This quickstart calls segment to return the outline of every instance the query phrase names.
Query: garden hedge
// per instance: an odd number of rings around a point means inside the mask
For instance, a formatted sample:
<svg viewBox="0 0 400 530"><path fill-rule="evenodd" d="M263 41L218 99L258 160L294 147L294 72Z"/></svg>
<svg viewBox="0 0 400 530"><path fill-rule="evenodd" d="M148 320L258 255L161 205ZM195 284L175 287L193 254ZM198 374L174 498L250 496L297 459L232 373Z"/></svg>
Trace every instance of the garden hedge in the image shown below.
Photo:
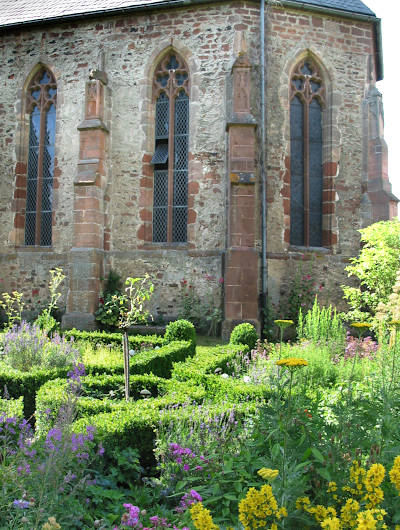
<svg viewBox="0 0 400 530"><path fill-rule="evenodd" d="M34 413L36 408L35 401L36 394L40 387L48 381L58 378L65 378L70 368L64 368L48 370L33 370L29 372L23 372L1 364L0 369L0 389L7 388L8 395L12 398L23 397L25 418L30 418ZM181 361L193 354L193 345L189 342L174 342L153 350L143 351L132 357L130 361L130 374L137 374L153 373L155 375L168 378L171 373L174 362ZM88 374L123 374L123 357L121 351L111 351L106 348L100 348L96 350L91 349L84 352L82 361Z"/></svg>
<svg viewBox="0 0 400 530"><path fill-rule="evenodd" d="M90 332L78 330L74 328L63 333L64 337L69 338L73 337L76 340L80 340L91 343L95 346L98 344L110 345L122 348L122 333L114 332L116 333L109 333L102 331L92 331ZM128 337L130 348L135 349L145 347L160 346L164 344L164 340L162 336L154 335L128 335Z"/></svg>
<svg viewBox="0 0 400 530"><path fill-rule="evenodd" d="M124 377L120 375L104 375L88 376L82 378L82 389L76 403L76 417L91 416L105 412L111 412L122 409L127 410L133 405L145 405L146 401L151 401L156 409L177 405L188 402L201 402L207 396L203 386L194 386L189 383L165 379L150 375L130 375L130 394L133 401L125 402L124 397ZM37 432L44 432L52 427L61 407L67 400L66 388L68 383L65 379L57 379L48 382L39 389L36 397L37 411L36 409ZM141 392L144 388L151 393L151 397L144 399Z"/></svg>
<svg viewBox="0 0 400 530"><path fill-rule="evenodd" d="M27 420L35 413L35 396L40 387L48 381L60 377L66 377L69 368L46 370L33 370L29 372L23 372L12 368L2 364L0 367L0 387L3 392L6 387L8 395L12 398L16 398L23 397L24 411L24 416Z"/></svg>
<svg viewBox="0 0 400 530"><path fill-rule="evenodd" d="M187 341L171 342L172 343L150 350L142 351L130 358L130 374L140 374L151 373L160 377L169 378L173 367L174 363L185 360L189 356L194 355L194 348L192 343ZM88 374L122 374L124 369L123 366L123 357L121 352L104 348L93 351L85 351L82 361Z"/></svg>
<svg viewBox="0 0 400 530"><path fill-rule="evenodd" d="M238 345L230 344L208 348L204 347L199 348L195 356L188 358L183 362L175 363L171 376L176 379L182 381L191 379L201 384L207 374L214 374L217 369L228 372L230 371L226 364L235 359L240 352L247 353L249 350L248 346L242 344Z"/></svg>
<svg viewBox="0 0 400 530"><path fill-rule="evenodd" d="M10 399L0 398L0 416L4 415L7 417L15 417L19 420L23 420L23 398L21 397L17 399Z"/></svg>
<svg viewBox="0 0 400 530"><path fill-rule="evenodd" d="M73 425L73 429L76 433L85 432L87 426L92 425L96 430L96 440L100 441L104 447L106 457L117 448L121 450L129 446L139 451L141 464L146 467L155 465L155 459L153 451L156 426L161 424L167 426L174 420L181 422L185 420L190 421L194 413L198 408L191 405L179 407L161 408L158 399L149 400L132 404L130 407L121 408L110 413L104 413L89 417L80 418ZM232 404L225 403L211 404L202 408L205 417L213 417L224 412L232 410ZM248 402L235 405L236 418L245 417L251 412L255 412L256 408L255 403Z"/></svg>

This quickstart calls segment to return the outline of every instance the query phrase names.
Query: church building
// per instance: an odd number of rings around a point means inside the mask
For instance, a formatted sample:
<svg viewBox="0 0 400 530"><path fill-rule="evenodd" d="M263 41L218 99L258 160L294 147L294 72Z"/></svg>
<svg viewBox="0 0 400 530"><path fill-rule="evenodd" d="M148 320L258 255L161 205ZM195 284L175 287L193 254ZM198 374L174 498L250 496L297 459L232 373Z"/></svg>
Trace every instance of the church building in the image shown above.
<svg viewBox="0 0 400 530"><path fill-rule="evenodd" d="M31 301L45 297L49 269L60 266L65 272L63 327L95 328L95 314L108 270L115 270L123 277L149 274L155 286L151 312L168 318L177 315L180 281L185 278L201 293L209 277L223 278L223 330L226 334L237 322L248 321L259 326L263 299L267 295L275 302L284 297L299 263L309 262L314 280L324 285L331 301L339 300L349 258L358 254L360 246L359 228L397 215L397 200L392 193L387 171L387 148L384 140L382 97L375 85L383 76L380 19L360 0L93 0L84 3L77 0L2 0L0 15L0 261L1 291L20 290Z"/></svg>

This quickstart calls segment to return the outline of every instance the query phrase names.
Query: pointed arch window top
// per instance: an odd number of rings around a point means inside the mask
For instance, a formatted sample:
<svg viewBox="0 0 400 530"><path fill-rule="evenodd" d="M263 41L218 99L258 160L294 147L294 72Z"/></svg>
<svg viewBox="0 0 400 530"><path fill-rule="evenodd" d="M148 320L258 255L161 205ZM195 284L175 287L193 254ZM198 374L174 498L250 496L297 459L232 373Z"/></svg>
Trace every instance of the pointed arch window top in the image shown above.
<svg viewBox="0 0 400 530"><path fill-rule="evenodd" d="M169 97L176 96L179 91L182 90L189 96L189 77L188 70L183 60L176 53L172 52L165 57L159 64L155 71L154 80L154 94L156 99L161 93L166 93Z"/></svg>
<svg viewBox="0 0 400 530"><path fill-rule="evenodd" d="M312 99L318 99L321 105L325 106L325 90L322 77L318 68L312 59L308 58L300 62L295 69L291 78L291 101L295 96L300 97L301 100L309 104Z"/></svg>
<svg viewBox="0 0 400 530"><path fill-rule="evenodd" d="M27 112L31 113L36 106L41 110L47 110L52 105L56 105L57 86L53 74L48 70L43 67L36 74L31 81L27 90Z"/></svg>

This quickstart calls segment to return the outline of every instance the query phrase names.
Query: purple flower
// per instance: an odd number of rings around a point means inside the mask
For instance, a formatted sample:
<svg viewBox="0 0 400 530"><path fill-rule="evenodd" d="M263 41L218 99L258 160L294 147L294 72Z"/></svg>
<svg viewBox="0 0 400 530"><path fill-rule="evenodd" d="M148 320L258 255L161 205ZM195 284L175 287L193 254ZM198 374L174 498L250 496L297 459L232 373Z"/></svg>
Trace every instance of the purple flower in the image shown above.
<svg viewBox="0 0 400 530"><path fill-rule="evenodd" d="M28 501L20 499L16 500L14 500L13 503L14 506L19 509L26 509L30 507L31 505L32 504Z"/></svg>
<svg viewBox="0 0 400 530"><path fill-rule="evenodd" d="M189 471L190 468L188 464L184 464L183 467L184 471Z"/></svg>
<svg viewBox="0 0 400 530"><path fill-rule="evenodd" d="M127 527L137 528L141 528L142 526L139 520L140 510L138 507L128 503L126 503L122 506L128 510L122 516L121 521L121 525Z"/></svg>

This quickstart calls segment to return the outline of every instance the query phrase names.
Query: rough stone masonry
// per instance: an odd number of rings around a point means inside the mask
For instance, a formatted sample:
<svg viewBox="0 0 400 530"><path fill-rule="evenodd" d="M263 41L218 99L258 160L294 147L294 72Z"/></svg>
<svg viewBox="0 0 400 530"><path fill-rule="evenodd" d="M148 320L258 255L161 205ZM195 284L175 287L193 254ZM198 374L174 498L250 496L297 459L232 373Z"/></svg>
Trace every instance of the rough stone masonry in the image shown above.
<svg viewBox="0 0 400 530"><path fill-rule="evenodd" d="M123 277L149 274L155 284L152 313L171 317L177 314L180 282L185 278L202 294L208 287L207 277L223 278L224 333L240 320L260 324L261 248L266 245L267 292L275 303L284 296L300 262L324 288L320 295L339 302L342 283L346 283L345 265L359 250L359 229L375 221L396 216L397 204L387 176L387 150L383 135L382 97L374 86L382 71L378 19L358 0L349 1L350 9L342 10L335 0L267 3L265 14L265 117L260 116L260 4L252 1L176 2L128 2L109 1L110 8L96 13L96 1L89 12L83 13L69 0L70 15L52 14L50 2L40 2L42 13L20 18L6 8L0 19L0 174L0 251L2 291L21 290L32 303L45 299L49 268L59 266L69 275L63 296L66 309L62 325L91 328L106 274L112 268ZM176 54L188 71L189 125L187 182L186 241L154 241L155 175L154 165L156 104L154 93L155 70L166 56ZM293 169L296 165L291 134L291 104L295 70L309 61L317 69L321 87L321 245L293 245L290 233L293 228ZM31 196L29 159L31 119L26 100L33 78L42 68L52 73L57 91L55 138L51 193L52 245L26 244L27 202ZM266 176L266 234L262 234L261 156ZM260 148L263 118L266 129L265 149ZM39 171L38 189L44 188Z"/></svg>

